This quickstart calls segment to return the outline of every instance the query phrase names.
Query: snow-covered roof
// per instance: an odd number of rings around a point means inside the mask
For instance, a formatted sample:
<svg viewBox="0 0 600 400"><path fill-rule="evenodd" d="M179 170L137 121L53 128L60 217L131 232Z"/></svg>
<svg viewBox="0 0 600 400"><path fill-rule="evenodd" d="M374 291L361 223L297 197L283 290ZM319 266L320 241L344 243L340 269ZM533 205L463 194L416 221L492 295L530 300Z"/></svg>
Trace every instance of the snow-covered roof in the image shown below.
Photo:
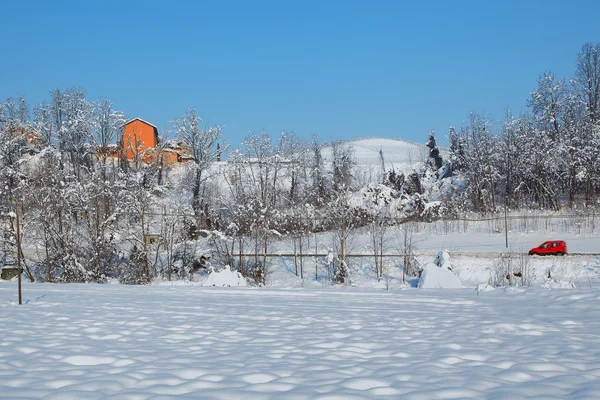
<svg viewBox="0 0 600 400"><path fill-rule="evenodd" d="M164 152L168 152L176 154L186 159L193 159L193 155L189 152L189 150L184 149L168 148L168 147L161 150Z"/></svg>
<svg viewBox="0 0 600 400"><path fill-rule="evenodd" d="M148 125L153 127L154 128L158 131L158 128L154 125L138 117L137 117L135 118L134 118L125 123L124 126L129 124L137 120L138 121L142 122Z"/></svg>
<svg viewBox="0 0 600 400"><path fill-rule="evenodd" d="M175 140L168 140L164 142L163 146L166 150L167 148L174 149L187 149L188 145L184 142Z"/></svg>

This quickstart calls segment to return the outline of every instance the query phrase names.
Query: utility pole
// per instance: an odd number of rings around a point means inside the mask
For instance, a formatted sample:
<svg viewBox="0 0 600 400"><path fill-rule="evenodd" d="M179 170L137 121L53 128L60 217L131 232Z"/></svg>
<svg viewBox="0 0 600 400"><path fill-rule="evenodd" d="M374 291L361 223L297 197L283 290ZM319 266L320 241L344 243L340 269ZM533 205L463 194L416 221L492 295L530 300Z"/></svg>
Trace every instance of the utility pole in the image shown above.
<svg viewBox="0 0 600 400"><path fill-rule="evenodd" d="M18 295L19 305L22 305L22 281L21 274L22 276L21 259L21 241L20 230L19 207L18 197L15 201L16 223L16 231L17 239L16 237L17 247L17 255L18 277Z"/></svg>

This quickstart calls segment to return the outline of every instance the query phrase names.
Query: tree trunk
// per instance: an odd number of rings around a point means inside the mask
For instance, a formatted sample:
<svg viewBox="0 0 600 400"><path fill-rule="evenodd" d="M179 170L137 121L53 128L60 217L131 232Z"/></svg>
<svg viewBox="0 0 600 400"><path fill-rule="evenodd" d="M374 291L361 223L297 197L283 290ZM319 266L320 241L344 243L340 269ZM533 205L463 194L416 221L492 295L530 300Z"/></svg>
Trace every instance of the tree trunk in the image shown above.
<svg viewBox="0 0 600 400"><path fill-rule="evenodd" d="M200 196L200 188L201 184L202 170L196 165L196 170L194 182L193 191L192 206L196 220L196 223L199 224L200 218L201 207Z"/></svg>
<svg viewBox="0 0 600 400"><path fill-rule="evenodd" d="M44 230L45 248L45 258L47 269L47 282L52 282L51 267L51 265L49 255L49 251L48 246L49 248L48 237L48 231L46 226L44 226Z"/></svg>

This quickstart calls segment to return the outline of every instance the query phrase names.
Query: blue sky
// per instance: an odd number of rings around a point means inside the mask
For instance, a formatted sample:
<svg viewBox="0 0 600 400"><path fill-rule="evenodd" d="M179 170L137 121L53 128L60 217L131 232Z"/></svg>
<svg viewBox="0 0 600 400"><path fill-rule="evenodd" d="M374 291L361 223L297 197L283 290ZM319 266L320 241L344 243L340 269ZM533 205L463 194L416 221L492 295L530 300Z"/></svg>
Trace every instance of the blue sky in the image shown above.
<svg viewBox="0 0 600 400"><path fill-rule="evenodd" d="M315 133L322 141L365 136L397 137L425 143L431 129L443 144L450 125L460 127L471 109L485 112L499 120L508 106L517 113L525 108L527 98L543 71L551 70L561 77L572 77L577 54L584 42L600 43L600 1L297 1L173 1L101 1L1 1L0 8L0 97L25 95L31 106L47 99L49 90L77 86L86 89L89 98L107 97L129 117L140 117L157 125L162 134L171 119L183 115L187 108L195 107L207 125L224 125L223 137L235 148L252 131L267 130L274 138L282 131L291 131L308 140Z"/></svg>

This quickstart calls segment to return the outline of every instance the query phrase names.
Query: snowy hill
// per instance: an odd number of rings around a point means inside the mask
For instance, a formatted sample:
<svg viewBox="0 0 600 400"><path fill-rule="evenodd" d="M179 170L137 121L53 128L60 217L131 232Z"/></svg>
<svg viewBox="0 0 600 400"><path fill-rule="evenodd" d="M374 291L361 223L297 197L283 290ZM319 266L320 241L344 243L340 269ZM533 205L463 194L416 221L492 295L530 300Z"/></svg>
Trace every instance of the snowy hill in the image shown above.
<svg viewBox="0 0 600 400"><path fill-rule="evenodd" d="M341 145L352 147L357 167L381 167L379 151L383 150L384 161L387 169L393 167L403 171L410 170L421 167L427 158L428 150L425 145L401 139L379 138L365 138L361 139L353 139L340 142ZM332 145L325 146L322 153L325 160L330 162L332 158Z"/></svg>

